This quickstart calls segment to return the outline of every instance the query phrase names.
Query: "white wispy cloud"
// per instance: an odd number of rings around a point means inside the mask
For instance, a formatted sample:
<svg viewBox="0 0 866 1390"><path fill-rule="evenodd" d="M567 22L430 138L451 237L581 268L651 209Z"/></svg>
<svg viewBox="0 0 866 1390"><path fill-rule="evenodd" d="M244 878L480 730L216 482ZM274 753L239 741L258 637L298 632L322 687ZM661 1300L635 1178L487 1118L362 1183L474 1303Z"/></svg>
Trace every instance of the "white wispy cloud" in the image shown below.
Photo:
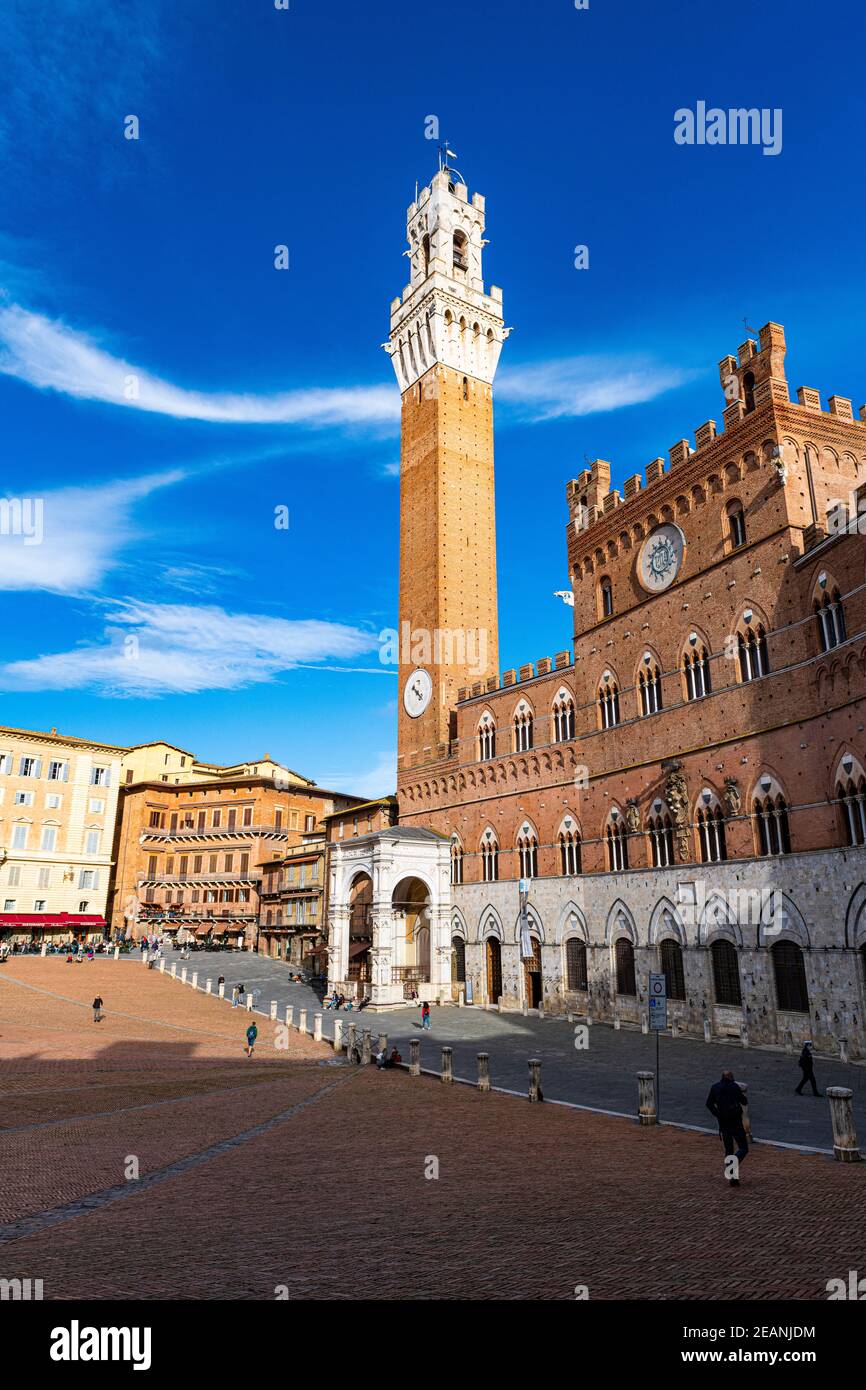
<svg viewBox="0 0 866 1390"><path fill-rule="evenodd" d="M497 399L513 408L514 414L525 420L538 422L603 412L646 402L693 379L699 373L689 369L662 364L649 357L592 355L560 358L504 368L498 376L495 391Z"/></svg>
<svg viewBox="0 0 866 1390"><path fill-rule="evenodd" d="M37 591L74 595L92 590L116 564L120 552L136 538L136 528L133 518L134 505L158 490L182 481L189 475L181 468L125 480L44 491L28 488L25 478L12 478L7 472L5 500L0 501L0 590ZM19 506L22 525L17 525Z"/></svg>
<svg viewBox="0 0 866 1390"><path fill-rule="evenodd" d="M231 690L271 681L293 668L349 659L378 648L377 634L348 625L316 619L291 620L259 614L231 613L217 606L155 604L131 600L114 602L108 610L102 642L83 644L70 650L0 665L0 688L11 690L92 690L101 695L147 697L212 690Z"/></svg>
<svg viewBox="0 0 866 1390"><path fill-rule="evenodd" d="M382 385L335 388L303 388L272 394L205 392L180 387L106 350L93 336L11 302L0 309L0 372L23 381L38 389L55 391L71 397L116 405L128 409L211 423L322 426L396 424L401 404L395 387Z"/></svg>

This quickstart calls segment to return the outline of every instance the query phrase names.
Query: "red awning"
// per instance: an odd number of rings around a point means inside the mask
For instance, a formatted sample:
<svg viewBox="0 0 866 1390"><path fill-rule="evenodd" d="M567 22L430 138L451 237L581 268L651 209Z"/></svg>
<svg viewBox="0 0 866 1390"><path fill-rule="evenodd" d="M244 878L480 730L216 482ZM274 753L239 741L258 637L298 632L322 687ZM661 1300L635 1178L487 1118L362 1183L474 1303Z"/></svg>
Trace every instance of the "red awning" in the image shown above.
<svg viewBox="0 0 866 1390"><path fill-rule="evenodd" d="M62 913L58 914L36 913L0 913L0 926L6 925L11 926L18 925L27 926L83 928L90 927L105 928L105 918L95 915L73 914Z"/></svg>

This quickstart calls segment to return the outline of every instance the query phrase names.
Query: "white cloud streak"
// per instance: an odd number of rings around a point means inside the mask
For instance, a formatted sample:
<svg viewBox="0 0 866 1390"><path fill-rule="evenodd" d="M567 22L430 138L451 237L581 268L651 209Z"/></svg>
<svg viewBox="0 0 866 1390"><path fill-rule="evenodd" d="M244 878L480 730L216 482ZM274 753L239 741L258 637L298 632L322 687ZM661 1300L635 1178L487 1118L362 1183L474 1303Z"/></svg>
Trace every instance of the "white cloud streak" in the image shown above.
<svg viewBox="0 0 866 1390"><path fill-rule="evenodd" d="M108 697L155 697L170 694L190 694L210 690L233 690L270 681L298 666L350 659L378 647L377 634L347 625L315 619L292 620L248 613L230 613L218 606L164 605L126 600L113 603L107 616L103 642L0 665L0 688L11 690L91 690Z"/></svg>
<svg viewBox="0 0 866 1390"><path fill-rule="evenodd" d="M648 357L595 355L555 359L503 369L497 380L495 391L497 399L512 408L515 415L527 421L540 422L605 412L647 402L670 390L683 385L699 374L695 371L659 363Z"/></svg>
<svg viewBox="0 0 866 1390"><path fill-rule="evenodd" d="M275 394L209 393L181 388L103 349L93 337L12 302L0 309L0 371L39 389L59 392L70 397L115 405L127 409L211 423L322 426L394 424L399 418L399 396L392 386L299 389Z"/></svg>

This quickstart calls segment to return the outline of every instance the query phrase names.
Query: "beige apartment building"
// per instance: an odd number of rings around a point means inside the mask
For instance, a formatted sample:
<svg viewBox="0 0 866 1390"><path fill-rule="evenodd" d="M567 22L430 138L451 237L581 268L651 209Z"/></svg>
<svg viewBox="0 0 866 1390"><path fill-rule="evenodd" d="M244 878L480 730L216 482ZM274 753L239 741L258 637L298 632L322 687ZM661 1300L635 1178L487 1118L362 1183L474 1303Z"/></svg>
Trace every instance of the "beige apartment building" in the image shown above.
<svg viewBox="0 0 866 1390"><path fill-rule="evenodd" d="M55 728L46 733L0 727L0 939L8 943L100 939L104 931L123 748L59 734Z"/></svg>

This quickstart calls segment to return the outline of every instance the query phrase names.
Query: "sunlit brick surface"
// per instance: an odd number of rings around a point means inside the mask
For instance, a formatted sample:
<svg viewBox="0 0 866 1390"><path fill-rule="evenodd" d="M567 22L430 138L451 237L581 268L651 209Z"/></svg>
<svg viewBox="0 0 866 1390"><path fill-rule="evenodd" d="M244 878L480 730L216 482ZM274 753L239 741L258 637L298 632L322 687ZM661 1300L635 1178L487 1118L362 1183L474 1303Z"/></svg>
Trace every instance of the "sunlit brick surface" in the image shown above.
<svg viewBox="0 0 866 1390"><path fill-rule="evenodd" d="M866 1267L863 1209L866 1175L862 1168L760 1146L748 1157L740 1190L727 1189L721 1178L721 1147L715 1139L671 1129L643 1130L628 1122L441 1084L434 1080L333 1065L333 1052L293 1033L288 1053L272 1048L272 1024L259 1018L260 1054L247 1061L242 1038L250 1016L125 962L66 967L62 962L29 960L3 967L0 976L0 1087L2 1091L0 1277L42 1278L46 1298L272 1299L282 1285L292 1298L573 1298L576 1285L588 1285L590 1298L821 1298L828 1280ZM88 1005L98 991L109 1012L104 1024L93 1025ZM56 1211L92 1194L103 1194L91 1210ZM124 1180L130 1155L139 1160L140 1182ZM189 1166L163 1178L160 1170L181 1160ZM439 1161L439 1179L424 1177L433 1156ZM8 1224L24 1218L32 1223L25 1235Z"/></svg>

